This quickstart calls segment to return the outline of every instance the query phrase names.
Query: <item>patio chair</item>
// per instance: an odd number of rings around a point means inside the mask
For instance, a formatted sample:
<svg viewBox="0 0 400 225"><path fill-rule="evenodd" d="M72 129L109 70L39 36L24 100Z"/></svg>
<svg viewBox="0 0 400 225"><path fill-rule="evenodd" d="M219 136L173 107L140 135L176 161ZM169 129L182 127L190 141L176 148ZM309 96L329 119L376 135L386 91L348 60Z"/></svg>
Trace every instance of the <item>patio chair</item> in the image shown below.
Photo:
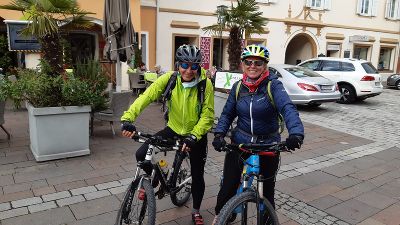
<svg viewBox="0 0 400 225"><path fill-rule="evenodd" d="M136 95L139 95L141 90L146 88L146 83L144 79L142 79L143 77L143 75L139 73L132 73L128 72L129 79L130 83L130 88L131 88L133 93L135 93L136 90Z"/></svg>
<svg viewBox="0 0 400 225"><path fill-rule="evenodd" d="M11 135L10 134L4 127L3 125L5 122L4 117L5 103L6 103L5 101L1 101L0 104L0 126L2 129L7 135L7 139L10 140Z"/></svg>
<svg viewBox="0 0 400 225"><path fill-rule="evenodd" d="M91 135L93 135L93 120L96 119L103 121L108 121L110 124L113 135L114 136L115 135L115 131L113 126L113 122L115 121L119 122L122 115L124 111L128 109L131 97L131 92L129 91L126 91L122 92L112 92L111 96L110 97L110 108L106 110L98 112L92 114L91 123Z"/></svg>

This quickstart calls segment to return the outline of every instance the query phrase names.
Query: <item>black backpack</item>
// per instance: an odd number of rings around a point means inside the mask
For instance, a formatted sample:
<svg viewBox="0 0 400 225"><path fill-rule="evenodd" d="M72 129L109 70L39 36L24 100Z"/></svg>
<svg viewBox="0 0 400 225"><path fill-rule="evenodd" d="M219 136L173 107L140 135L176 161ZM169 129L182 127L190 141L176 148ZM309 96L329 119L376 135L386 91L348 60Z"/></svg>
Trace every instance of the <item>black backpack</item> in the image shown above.
<svg viewBox="0 0 400 225"><path fill-rule="evenodd" d="M167 101L170 100L172 92L176 85L176 81L178 74L179 73L175 71L171 76L169 79L165 89L164 88L164 92L161 97L162 107L162 112L164 112L164 118L167 122L168 120L168 109L166 106ZM198 90L197 94L199 107L199 115L201 112L203 103L204 103L206 85L207 81L207 79L205 79L200 81L197 85Z"/></svg>

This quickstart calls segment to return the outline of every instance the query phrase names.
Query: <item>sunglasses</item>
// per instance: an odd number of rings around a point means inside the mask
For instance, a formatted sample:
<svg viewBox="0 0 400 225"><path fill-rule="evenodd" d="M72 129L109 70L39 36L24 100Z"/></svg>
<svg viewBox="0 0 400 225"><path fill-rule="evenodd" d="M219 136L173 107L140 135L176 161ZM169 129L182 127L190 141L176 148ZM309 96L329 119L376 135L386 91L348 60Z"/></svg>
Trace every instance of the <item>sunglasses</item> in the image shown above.
<svg viewBox="0 0 400 225"><path fill-rule="evenodd" d="M200 65L196 63L192 64L188 63L180 63L180 67L182 67L184 69L188 69L190 66L191 70L198 70L200 66Z"/></svg>
<svg viewBox="0 0 400 225"><path fill-rule="evenodd" d="M243 61L246 66L251 66L253 64L258 67L263 66L265 62L262 60L246 60L246 59Z"/></svg>

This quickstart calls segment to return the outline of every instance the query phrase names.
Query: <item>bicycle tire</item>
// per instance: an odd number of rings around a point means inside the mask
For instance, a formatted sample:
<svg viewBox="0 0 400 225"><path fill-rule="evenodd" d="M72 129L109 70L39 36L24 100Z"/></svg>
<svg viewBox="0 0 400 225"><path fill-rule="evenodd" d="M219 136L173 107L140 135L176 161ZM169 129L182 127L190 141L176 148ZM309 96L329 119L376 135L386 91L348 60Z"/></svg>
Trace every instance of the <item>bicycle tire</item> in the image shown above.
<svg viewBox="0 0 400 225"><path fill-rule="evenodd" d="M232 214L236 214L235 209L239 207L244 203L248 204L249 203L255 203L257 199L256 193L253 191L247 191L235 196L228 201L219 213L216 225L223 225L231 223L230 219L232 219ZM263 221L263 224L274 225L279 225L278 217L273 207L269 201L263 198L261 198L265 206L265 208L263 216L267 217L267 221ZM254 214L252 218L244 218L247 220L245 224L257 224L256 216L257 214L254 215L257 211L256 209L249 212ZM234 221L235 225L241 223L238 220L243 220L243 213L241 213L236 215L236 221Z"/></svg>
<svg viewBox="0 0 400 225"><path fill-rule="evenodd" d="M189 177L191 176L191 167L189 158L187 154L188 153L180 153L178 152L175 158L174 166L174 170L171 179L171 193L170 197L173 204L179 207L180 206L184 205L189 199L191 194L191 180L182 187L178 191L174 190L181 182L185 180Z"/></svg>
<svg viewBox="0 0 400 225"><path fill-rule="evenodd" d="M147 225L155 225L156 209L156 202L153 187L147 179L143 179L141 187L144 189L145 196L143 200L139 199L137 191L137 187L140 181L141 177L132 182L129 186L122 202L119 210L117 216L116 225L134 224ZM140 213L135 210L140 208ZM134 200L137 200L138 204L135 204ZM139 204L140 202L144 203L140 206Z"/></svg>

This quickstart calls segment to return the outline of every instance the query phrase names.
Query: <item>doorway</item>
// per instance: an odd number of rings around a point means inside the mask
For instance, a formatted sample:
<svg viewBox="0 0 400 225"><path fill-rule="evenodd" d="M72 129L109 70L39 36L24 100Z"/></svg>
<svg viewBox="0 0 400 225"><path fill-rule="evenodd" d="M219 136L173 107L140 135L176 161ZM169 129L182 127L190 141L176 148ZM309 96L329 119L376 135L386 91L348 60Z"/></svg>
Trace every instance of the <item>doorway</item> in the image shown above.
<svg viewBox="0 0 400 225"><path fill-rule="evenodd" d="M317 53L317 47L315 42L312 38L312 37L307 34L303 33L301 33L292 38L287 46L285 54L285 64L287 64L296 65L305 60L316 57Z"/></svg>

